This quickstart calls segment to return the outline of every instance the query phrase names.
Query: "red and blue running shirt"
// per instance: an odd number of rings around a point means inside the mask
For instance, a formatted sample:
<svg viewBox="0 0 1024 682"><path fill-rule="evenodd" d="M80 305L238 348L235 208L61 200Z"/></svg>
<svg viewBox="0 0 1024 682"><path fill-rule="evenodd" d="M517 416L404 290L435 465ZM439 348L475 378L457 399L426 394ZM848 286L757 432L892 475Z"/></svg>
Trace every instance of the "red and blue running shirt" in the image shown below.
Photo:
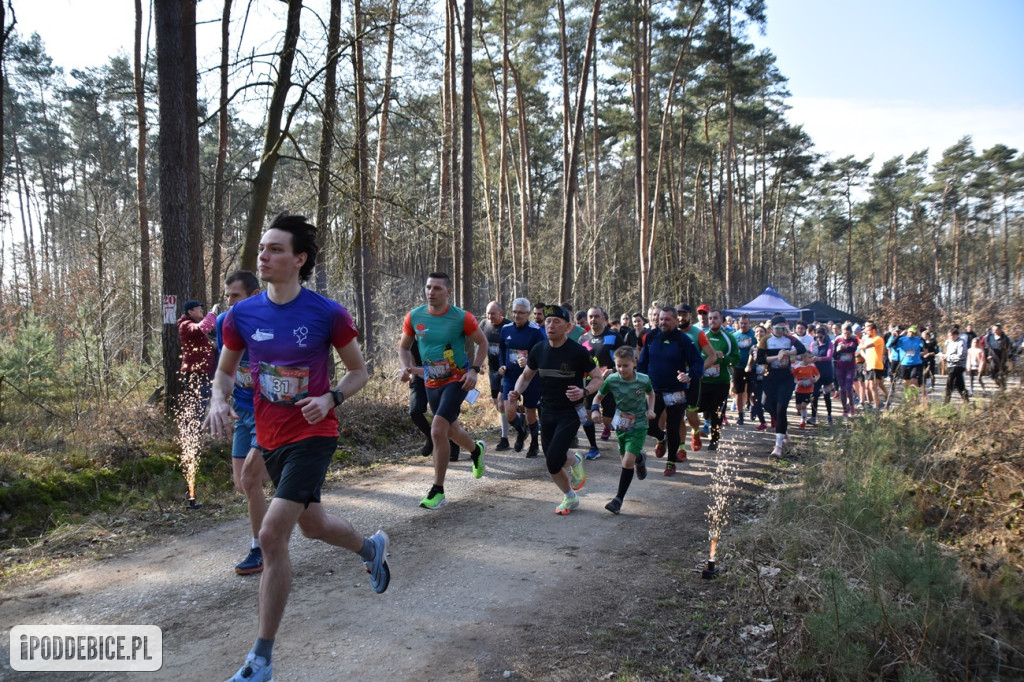
<svg viewBox="0 0 1024 682"><path fill-rule="evenodd" d="M331 390L329 370L332 346L339 349L358 337L351 316L341 304L304 288L296 298L283 305L274 304L265 292L235 304L224 319L223 338L225 347L237 351L248 350L254 389L254 410L258 444L267 451L307 438L317 436L335 437L338 433L337 417L333 409L317 424L309 424L295 403L304 398L321 396Z"/></svg>

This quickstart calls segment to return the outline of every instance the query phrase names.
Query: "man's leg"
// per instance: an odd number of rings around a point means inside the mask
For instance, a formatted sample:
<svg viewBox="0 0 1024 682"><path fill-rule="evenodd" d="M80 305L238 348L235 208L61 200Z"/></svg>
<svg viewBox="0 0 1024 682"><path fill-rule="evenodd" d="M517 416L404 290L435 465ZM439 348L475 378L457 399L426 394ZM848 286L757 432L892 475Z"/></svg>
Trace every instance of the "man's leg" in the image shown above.
<svg viewBox="0 0 1024 682"><path fill-rule="evenodd" d="M259 591L259 621L257 637L263 640L270 641L275 638L287 601L291 585L292 573L288 549L291 534L300 516L305 510L303 504L275 497L269 506L260 531L260 541L264 557L264 568Z"/></svg>
<svg viewBox="0 0 1024 682"><path fill-rule="evenodd" d="M253 538L258 538L264 517L267 511L267 503L264 491L264 485L270 480L263 459L262 451L257 448L252 448L243 462L241 473L241 481L242 491L247 498L248 513L253 533Z"/></svg>

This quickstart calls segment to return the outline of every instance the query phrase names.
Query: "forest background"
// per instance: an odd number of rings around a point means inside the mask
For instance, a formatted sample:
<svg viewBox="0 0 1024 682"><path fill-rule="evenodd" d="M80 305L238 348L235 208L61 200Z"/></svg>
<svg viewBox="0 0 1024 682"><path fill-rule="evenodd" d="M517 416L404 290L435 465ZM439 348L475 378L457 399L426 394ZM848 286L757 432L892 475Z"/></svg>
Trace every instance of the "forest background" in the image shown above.
<svg viewBox="0 0 1024 682"><path fill-rule="evenodd" d="M207 63L196 55L194 0L154 4L151 13L137 0L135 53L114 55L105 66L65 71L49 57L40 37L18 32L16 2L3 2L3 151L0 278L4 377L26 394L59 375L77 377L88 395L115 396L162 364L169 396L176 392L177 329L161 322L162 295L218 301L224 275L236 267L254 269L257 240L269 217L280 211L305 214L323 229L323 255L313 285L352 309L370 361L390 356L401 316L420 301L425 273L439 268L455 275L457 304L479 314L488 300L514 297L602 304L615 313L643 310L652 299L740 305L770 284L797 305L818 299L857 314L905 321L1020 320L1024 265L1024 159L1002 143L977 151L968 134L931 162L925 149L887 159L821 156L802 127L787 121L788 86L770 51L756 48L750 36L766 23L764 1L706 0L529 4L359 0L275 3L288 9L280 26L254 40L243 40L259 3L222 1L220 53ZM470 72L463 40L472 40Z"/></svg>

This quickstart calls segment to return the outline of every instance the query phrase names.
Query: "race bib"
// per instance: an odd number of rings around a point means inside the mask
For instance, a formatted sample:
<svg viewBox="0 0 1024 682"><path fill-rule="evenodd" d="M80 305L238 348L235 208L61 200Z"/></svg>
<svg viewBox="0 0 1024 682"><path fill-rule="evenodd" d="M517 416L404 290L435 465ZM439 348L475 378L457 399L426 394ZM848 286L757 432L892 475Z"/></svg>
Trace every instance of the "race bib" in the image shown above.
<svg viewBox="0 0 1024 682"><path fill-rule="evenodd" d="M611 427L617 431L630 431L633 427L636 420L636 415L629 413L625 413L617 409L612 420Z"/></svg>
<svg viewBox="0 0 1024 682"><path fill-rule="evenodd" d="M490 343L488 349L488 355L496 357L499 355L499 344L495 343Z"/></svg>
<svg viewBox="0 0 1024 682"><path fill-rule="evenodd" d="M759 365L755 365L755 376L759 376L757 377L763 376L765 370L765 366L763 365L757 364Z"/></svg>
<svg viewBox="0 0 1024 682"><path fill-rule="evenodd" d="M235 386L245 390L251 390L253 387L253 379L250 371L248 365L240 365L236 371L235 376Z"/></svg>
<svg viewBox="0 0 1024 682"><path fill-rule="evenodd" d="M745 337L740 339L738 343L739 347L744 349L749 348L752 344L752 340Z"/></svg>
<svg viewBox="0 0 1024 682"><path fill-rule="evenodd" d="M771 361L770 366L775 369L788 367L790 364L790 358L788 353L782 353L777 355L775 359Z"/></svg>
<svg viewBox="0 0 1024 682"><path fill-rule="evenodd" d="M507 365L512 366L519 367L519 359L528 357L528 350L523 350L509 349L507 356Z"/></svg>
<svg viewBox="0 0 1024 682"><path fill-rule="evenodd" d="M437 362L429 362L424 364L425 379L435 381L442 380L452 377L452 371L451 366L445 359Z"/></svg>
<svg viewBox="0 0 1024 682"><path fill-rule="evenodd" d="M716 377L720 375L720 368L717 364L705 369L703 376L706 377Z"/></svg>
<svg viewBox="0 0 1024 682"><path fill-rule="evenodd" d="M579 419L582 425L586 425L590 423L590 417L587 405L585 403L581 403L575 407Z"/></svg>
<svg viewBox="0 0 1024 682"><path fill-rule="evenodd" d="M261 398L271 403L291 405L308 396L309 376L309 367L282 367L260 361L259 373Z"/></svg>
<svg viewBox="0 0 1024 682"><path fill-rule="evenodd" d="M799 379L799 385L803 387L812 387L815 383L815 379Z"/></svg>
<svg viewBox="0 0 1024 682"><path fill-rule="evenodd" d="M911 358L916 357L918 351L914 349L910 349L905 351L905 355L907 358Z"/></svg>
<svg viewBox="0 0 1024 682"><path fill-rule="evenodd" d="M677 392L665 393L662 395L663 401L666 406L671 406L685 403L685 392Z"/></svg>
<svg viewBox="0 0 1024 682"><path fill-rule="evenodd" d="M853 353L841 353L839 356L839 361L845 363L849 363L854 361L854 357Z"/></svg>

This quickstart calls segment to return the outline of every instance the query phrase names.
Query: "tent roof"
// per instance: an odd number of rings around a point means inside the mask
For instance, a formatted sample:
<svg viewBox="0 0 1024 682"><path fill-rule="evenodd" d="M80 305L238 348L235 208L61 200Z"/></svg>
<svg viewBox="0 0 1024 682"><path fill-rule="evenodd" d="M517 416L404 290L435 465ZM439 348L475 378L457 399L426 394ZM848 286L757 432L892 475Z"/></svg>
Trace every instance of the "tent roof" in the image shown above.
<svg viewBox="0 0 1024 682"><path fill-rule="evenodd" d="M806 308L797 308L784 299L773 287L768 286L754 299L742 306L724 311L724 314L736 316L745 314L756 319L768 319L777 314L782 314L788 321L801 319L801 314L809 312Z"/></svg>
<svg viewBox="0 0 1024 682"><path fill-rule="evenodd" d="M863 324L866 320L852 314L831 306L819 300L817 300L804 306L813 312L816 320L820 322L829 321L836 321L840 322L849 321L859 324Z"/></svg>

